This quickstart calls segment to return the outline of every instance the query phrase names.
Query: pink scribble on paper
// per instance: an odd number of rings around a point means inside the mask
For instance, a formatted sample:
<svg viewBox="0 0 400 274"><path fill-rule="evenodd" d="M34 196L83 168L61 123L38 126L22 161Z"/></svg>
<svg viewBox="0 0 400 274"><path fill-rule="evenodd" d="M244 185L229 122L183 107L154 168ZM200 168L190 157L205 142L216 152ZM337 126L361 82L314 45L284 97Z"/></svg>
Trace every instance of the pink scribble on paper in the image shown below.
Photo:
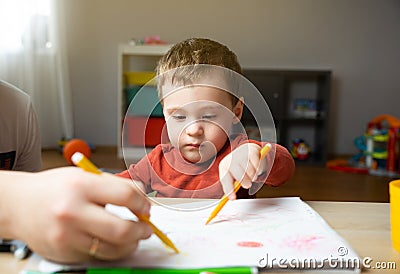
<svg viewBox="0 0 400 274"><path fill-rule="evenodd" d="M215 222L223 222L227 221L234 222L244 223L248 221L261 220L266 219L258 214L246 213L247 214L239 213L233 213L229 214L218 214Z"/></svg>
<svg viewBox="0 0 400 274"><path fill-rule="evenodd" d="M298 235L294 237L286 238L283 242L283 244L288 247L295 249L299 250L297 251L309 250L313 249L317 244L318 239L319 240L323 238L321 236L309 235Z"/></svg>

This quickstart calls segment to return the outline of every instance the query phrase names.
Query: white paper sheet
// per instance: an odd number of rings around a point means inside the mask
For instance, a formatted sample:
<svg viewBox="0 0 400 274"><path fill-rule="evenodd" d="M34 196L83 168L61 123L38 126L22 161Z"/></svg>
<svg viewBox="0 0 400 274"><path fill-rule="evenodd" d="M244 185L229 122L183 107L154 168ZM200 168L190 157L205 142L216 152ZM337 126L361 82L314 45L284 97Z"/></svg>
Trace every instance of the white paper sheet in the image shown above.
<svg viewBox="0 0 400 274"><path fill-rule="evenodd" d="M160 206L153 206L151 210L151 221L169 237L180 251L180 255L167 248L154 234L150 239L141 242L137 251L130 257L121 261L109 263L104 262L92 263L82 266L118 266L162 268L194 268L217 267L252 266L267 268L300 268L325 269L330 267L337 268L359 260L358 256L346 242L310 207L298 198L286 198L252 199L229 201L208 226L204 224L214 207L209 207L196 211L174 210ZM69 269L69 266L63 266L42 260L39 264L39 270L47 272L63 269ZM108 204L107 209L123 218L137 218L126 209ZM198 208L204 208L205 203L190 203L187 207ZM75 265L74 268L83 268Z"/></svg>

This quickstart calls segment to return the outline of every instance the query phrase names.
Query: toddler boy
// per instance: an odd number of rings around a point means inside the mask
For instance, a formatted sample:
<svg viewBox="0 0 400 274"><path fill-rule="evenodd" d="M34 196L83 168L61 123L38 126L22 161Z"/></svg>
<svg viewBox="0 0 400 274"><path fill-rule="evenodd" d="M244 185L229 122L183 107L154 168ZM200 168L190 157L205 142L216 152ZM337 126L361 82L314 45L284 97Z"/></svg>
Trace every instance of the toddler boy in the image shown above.
<svg viewBox="0 0 400 274"><path fill-rule="evenodd" d="M259 153L265 142L249 140L246 134L234 129L239 128L244 106L244 99L240 96L241 68L235 54L225 46L213 40L200 38L191 38L174 45L160 60L157 67L157 78L159 97L163 108L168 138L156 147L136 164L131 165L129 169L119 174L120 176L143 182L147 193L157 191L157 197L204 198L220 198L225 193L230 199L251 197L248 190L256 181L273 186L278 186L284 183L293 175L295 167L293 159L287 149L277 144L272 144L272 149L266 158L260 160ZM236 194L232 192L235 181L239 181L242 187Z"/></svg>

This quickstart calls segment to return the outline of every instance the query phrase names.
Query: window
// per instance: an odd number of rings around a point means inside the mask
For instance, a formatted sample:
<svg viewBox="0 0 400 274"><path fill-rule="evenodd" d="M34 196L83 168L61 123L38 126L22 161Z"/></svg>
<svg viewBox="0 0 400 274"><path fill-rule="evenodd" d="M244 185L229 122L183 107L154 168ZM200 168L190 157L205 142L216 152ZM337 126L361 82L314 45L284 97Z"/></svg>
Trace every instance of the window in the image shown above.
<svg viewBox="0 0 400 274"><path fill-rule="evenodd" d="M22 48L29 49L42 49L51 48L49 24L50 18L51 0L0 0L0 51L17 51Z"/></svg>

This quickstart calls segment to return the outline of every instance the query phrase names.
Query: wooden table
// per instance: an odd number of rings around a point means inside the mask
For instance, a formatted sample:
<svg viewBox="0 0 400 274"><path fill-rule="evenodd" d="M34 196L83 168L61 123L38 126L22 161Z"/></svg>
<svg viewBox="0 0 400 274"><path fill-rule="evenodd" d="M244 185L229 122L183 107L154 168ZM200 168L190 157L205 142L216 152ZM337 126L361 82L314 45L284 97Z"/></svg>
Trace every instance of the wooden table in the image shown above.
<svg viewBox="0 0 400 274"><path fill-rule="evenodd" d="M312 202L306 202L323 217L329 225L341 235L353 248L361 258L368 261L369 269L363 269L363 273L400 273L400 253L393 248L391 243L390 228L390 209L388 203L339 202ZM17 260L10 254L4 253L0 255L0 273L14 274L22 270L26 262ZM194 199L162 199L162 202L170 204L186 202L190 202Z"/></svg>

